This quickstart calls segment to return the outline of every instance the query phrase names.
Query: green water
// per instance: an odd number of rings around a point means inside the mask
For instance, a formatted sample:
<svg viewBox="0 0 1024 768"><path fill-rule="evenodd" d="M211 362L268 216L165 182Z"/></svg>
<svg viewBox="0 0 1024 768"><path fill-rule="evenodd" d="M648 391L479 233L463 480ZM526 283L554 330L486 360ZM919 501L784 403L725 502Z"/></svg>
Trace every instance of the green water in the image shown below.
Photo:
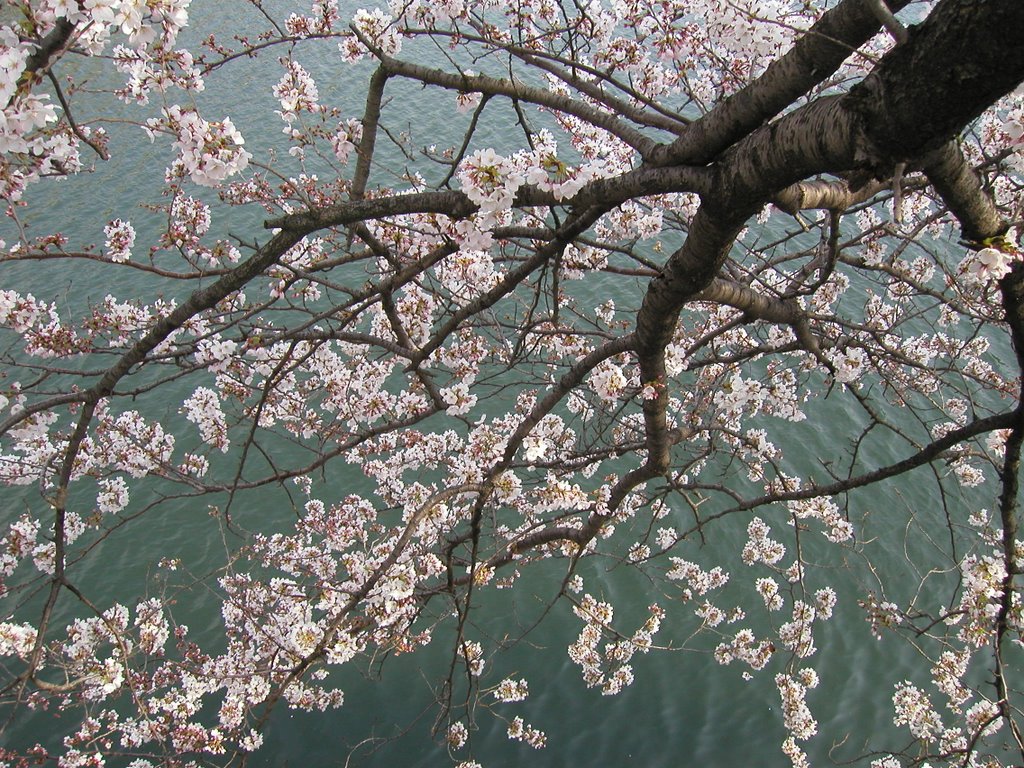
<svg viewBox="0 0 1024 768"><path fill-rule="evenodd" d="M659 601L670 611L655 644L690 648L634 657L636 683L614 698L586 688L565 650L581 629L567 602L557 604L538 627L526 631L548 607L564 575L560 563L540 564L513 592L485 591L475 614L474 638L510 646L488 662L484 684L494 684L506 676L527 677L533 694L525 704L500 704L478 711L472 741L474 756L487 768L570 764L660 766L788 766L778 747L784 737L773 665L747 682L738 666L720 667L711 655L715 640L687 640L695 628L684 607L653 593L649 580L598 557L582 567L588 590L613 603L626 632L642 623L648 603ZM441 631L431 646L415 654L381 658L336 672L347 697L343 708L320 716L278 709L252 765L277 766L358 766L430 766L447 764L446 749L429 736L436 714L433 693L450 663L450 638ZM861 755L869 735L874 747L901 745L906 738L891 726L892 686L915 670L915 650L891 636L876 640L855 601L875 586L858 553L832 547L820 554L838 568L846 562L835 619L817 628L818 653L803 664L817 669L823 683L807 697L822 732L804 745L814 765ZM71 571L101 606L117 599L128 603L158 587L151 576L159 558L179 554L193 573L203 575L242 542L207 511L214 499L168 501L139 521L126 525ZM92 175L32 190L42 206L24 218L41 233L55 225L79 241L102 241L102 225L115 216L130 216L144 245L160 220L138 208L138 189L155 189L168 155L167 146L141 144L143 153L99 164ZM871 559L909 589L917 584L907 558L923 560L927 545L906 522L912 513L924 511L923 522L941 524L933 485L924 469L899 485L882 485L861 496L853 509L861 538L870 542ZM199 100L230 116L258 160L270 146L284 147L270 89L280 75L272 54L233 66L230 92L215 86ZM109 285L105 272L84 267L55 273L32 265L0 264L0 287L13 287L77 307L111 292L119 296L146 295L155 290L174 296L179 287L141 276L139 284ZM820 472L822 461L841 460L860 421L848 401L838 397L810 405L811 420L788 428L793 440L784 446L788 472ZM369 66L344 67L325 43L322 61L301 60L317 78L322 102L343 107L346 117L359 115ZM738 557L750 515L740 515L711 527L706 544L688 540L674 554L703 564L730 563L737 581L748 577ZM444 135L450 128L451 105L432 91L400 87L389 93L406 110L417 135ZM283 491L268 489L239 498L234 512L242 528L273 529L294 518L293 502ZM178 594L175 619L189 624L196 639L216 637L219 623L214 596L202 589ZM259 209L217 209L214 230L264 238ZM230 30L237 19L223 4L196 2L192 10L192 35ZM548 733L547 748L538 751L507 740L505 722L518 714ZM8 745L55 737L51 715L35 715L18 722L7 732ZM366 484L356 468L337 461L324 500L332 501ZM144 397L135 407L174 420L183 392ZM4 489L4 522L37 498L34 489ZM880 441L868 444L866 465L900 458L907 448ZM950 508L963 519L975 504L992 505L984 486L981 499L951 497ZM499 124L481 136L504 142ZM580 284L596 301L604 287ZM679 527L687 525L687 509L673 512ZM401 167L393 153L378 171ZM115 125L114 139L139 129ZM744 482L727 474L723 482Z"/></svg>

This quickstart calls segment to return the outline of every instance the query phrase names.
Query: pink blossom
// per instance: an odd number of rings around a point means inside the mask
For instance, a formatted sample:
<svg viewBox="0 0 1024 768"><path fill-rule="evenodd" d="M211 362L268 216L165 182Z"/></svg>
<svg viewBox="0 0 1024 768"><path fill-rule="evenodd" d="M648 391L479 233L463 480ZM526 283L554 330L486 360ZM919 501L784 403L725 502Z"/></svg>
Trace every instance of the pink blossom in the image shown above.
<svg viewBox="0 0 1024 768"><path fill-rule="evenodd" d="M998 280L1005 276L1010 270L1011 259L1003 252L995 248L987 247L974 253L974 257L968 268L969 273L979 281L983 281L991 279Z"/></svg>
<svg viewBox="0 0 1024 768"><path fill-rule="evenodd" d="M103 229L107 237L106 246L110 260L114 262L123 262L131 259L131 249L135 242L136 233L130 222L119 219L114 219Z"/></svg>

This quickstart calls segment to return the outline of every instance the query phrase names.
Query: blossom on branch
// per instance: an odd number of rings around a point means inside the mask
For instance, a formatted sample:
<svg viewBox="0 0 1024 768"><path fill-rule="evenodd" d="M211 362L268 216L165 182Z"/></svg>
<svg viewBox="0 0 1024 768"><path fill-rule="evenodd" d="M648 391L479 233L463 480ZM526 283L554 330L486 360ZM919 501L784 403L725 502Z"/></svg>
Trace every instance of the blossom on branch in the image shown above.
<svg viewBox="0 0 1024 768"><path fill-rule="evenodd" d="M252 156L241 147L246 143L229 118L213 123L205 121L195 110L174 105L164 109L164 119L151 119L148 123L151 134L157 130L167 130L175 136L174 147L178 150L183 172L197 184L204 186L218 186L229 177L244 170Z"/></svg>

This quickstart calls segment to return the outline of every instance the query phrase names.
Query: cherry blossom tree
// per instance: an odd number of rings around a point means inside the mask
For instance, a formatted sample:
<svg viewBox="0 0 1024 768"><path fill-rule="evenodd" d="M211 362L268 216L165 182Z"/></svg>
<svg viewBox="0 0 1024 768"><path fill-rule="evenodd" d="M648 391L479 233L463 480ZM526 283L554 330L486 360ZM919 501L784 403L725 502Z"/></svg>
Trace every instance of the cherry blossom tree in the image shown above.
<svg viewBox="0 0 1024 768"><path fill-rule="evenodd" d="M853 739L862 765L998 766L1024 762L1018 479L1023 430L1024 272L1018 241L1024 190L1024 4L1016 0L589 0L399 0L372 8L233 0L5 0L0 18L0 196L4 197L0 473L10 499L0 520L0 694L6 730L51 712L61 731L51 742L4 740L7 764L240 765L259 750L276 709L322 711L345 705L341 672L387 656L443 646L451 660L438 679L434 734L458 766L474 766L473 734L497 721L512 741L544 748L545 723L530 719L531 670L499 679L489 673L505 644L477 628L476 615L501 590L574 618L580 633L565 650L587 687L610 697L630 686L645 654L692 649L713 654L723 673L773 680L785 740L766 745L803 767L809 741ZM879 701L903 739L875 744L867 733L823 733L807 692L832 686L825 631L840 611L917 650L917 668L878 682ZM96 565L178 508L196 510L220 560L197 568L169 549L146 584L111 586ZM145 155L166 170L105 219L86 221L61 199L69 184L88 185L111 162ZM218 110L215 97L242 84L278 106L256 120ZM650 584L646 610L615 604L605 584L638 573ZM211 604L217 631L192 632L184 618L192 601ZM71 270L101 287L68 297L52 289ZM880 538L901 537L902 563L883 561ZM203 29L202 14L231 19L228 35ZM361 94L355 112L329 80ZM252 513L255 498L275 498L274 513ZM906 491L925 502L880 504ZM616 564L598 579L589 561Z"/></svg>

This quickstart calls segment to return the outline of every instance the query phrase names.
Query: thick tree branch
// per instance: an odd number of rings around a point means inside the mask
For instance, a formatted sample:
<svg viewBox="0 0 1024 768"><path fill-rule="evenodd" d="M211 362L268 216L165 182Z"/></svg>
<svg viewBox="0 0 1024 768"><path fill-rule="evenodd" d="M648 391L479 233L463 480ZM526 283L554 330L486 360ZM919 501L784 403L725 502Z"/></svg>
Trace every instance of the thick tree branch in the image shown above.
<svg viewBox="0 0 1024 768"><path fill-rule="evenodd" d="M1003 71L997 79L984 76L1002 55L980 50L991 31L989 24L1002 24L1017 30L1024 28L1024 4L1006 0L994 4L968 0L944 0L912 39L887 55L865 83L843 97L824 97L758 130L732 148L718 161L715 191L703 197L685 244L668 259L662 271L650 284L637 317L636 348L643 382L665 381L664 349L671 340L681 308L712 283L743 223L779 190L818 173L836 173L864 167L889 168L941 145L1024 78L1024 58L1009 64L1002 62ZM670 440L666 420L668 397L664 389L643 404L648 453L646 463L625 475L613 489L607 511L594 512L587 527L595 533L630 491L668 469ZM946 70L941 81L945 90L914 92L913 85L922 87L928 72L940 69ZM945 49L945 40L956 38L959 56L951 68ZM1000 52L1013 48L1010 39L995 47ZM934 123L919 120L922 111L933 118ZM962 75L948 73L963 69Z"/></svg>
<svg viewBox="0 0 1024 768"><path fill-rule="evenodd" d="M877 178L884 178L898 162L912 162L949 141L988 107L1024 81L1024 64L1021 56L1006 57L1006 51L1018 50L1024 23L1024 4L1014 0L945 0L937 5L925 22L913 29L909 42L894 48L865 80L852 88L847 99L848 108L859 114L864 124L864 140L859 148L859 161L874 170Z"/></svg>
<svg viewBox="0 0 1024 768"><path fill-rule="evenodd" d="M792 216L802 210L815 209L826 209L840 212L855 205L865 202L890 187L887 183L873 182L853 191L846 180L837 179L832 181L824 180L801 181L790 185L776 194L772 201L776 206Z"/></svg>
<svg viewBox="0 0 1024 768"><path fill-rule="evenodd" d="M24 77L39 81L45 72L49 71L54 57L67 47L75 31L75 24L64 18L59 18L50 32L37 43L37 48L27 57Z"/></svg>
<svg viewBox="0 0 1024 768"><path fill-rule="evenodd" d="M846 0L827 12L797 41L789 52L772 63L757 80L722 102L706 115L692 124L680 137L667 147L661 147L650 156L649 161L654 164L694 164L706 162L765 122L779 114L816 85L828 79L854 51L869 40L878 31L879 23L871 8L871 0ZM910 0L894 0L889 6L896 11L907 5Z"/></svg>
<svg viewBox="0 0 1024 768"><path fill-rule="evenodd" d="M982 187L980 179L965 159L956 141L950 141L924 158L924 171L950 210L960 222L964 240L979 243L989 238L1000 236L1007 231L1008 225L996 208L990 194Z"/></svg>
<svg viewBox="0 0 1024 768"><path fill-rule="evenodd" d="M362 221L419 213L439 213L454 219L466 218L479 209L464 193L452 189L401 194L385 197L346 201L322 208L306 210L265 221L264 228L281 229L304 235L323 229L349 225ZM571 198L564 200L534 187L521 187L516 196L515 205L519 207L564 205L582 208L598 205L609 209L636 197L673 193L702 192L711 188L715 178L710 169L681 167L677 168L655 168L644 166L617 176L593 180Z"/></svg>
<svg viewBox="0 0 1024 768"><path fill-rule="evenodd" d="M1006 643L1014 634L1012 615L1015 603L1014 583L1022 565L1017 562L1018 533L1019 483L1022 445L1024 447L1024 269L1018 261L1000 283L1006 320L1009 326L1019 374L1018 406L1014 413L1015 419L1005 443L1003 463L1000 472L1001 491L999 501L1002 554L1004 571L996 619L995 680L1000 713L1007 722L1023 752L1024 745L1013 714L1007 668L1004 656Z"/></svg>
<svg viewBox="0 0 1024 768"><path fill-rule="evenodd" d="M890 34L894 38L899 45L907 42L909 38L909 34L906 28L902 24L894 15L886 3L886 0L870 0L870 6L876 17L883 26Z"/></svg>
<svg viewBox="0 0 1024 768"><path fill-rule="evenodd" d="M353 200L326 207L288 215L267 221L264 226L269 229L280 229L303 235L322 229L347 225L366 220L415 213L439 213L455 218L464 218L478 209L463 193L452 191L412 193L365 200Z"/></svg>
<svg viewBox="0 0 1024 768"><path fill-rule="evenodd" d="M366 187L369 177L379 123L384 89L388 78L386 71L379 67L371 77L368 90L362 125L362 135L357 151L357 161L355 170L353 174L351 197L355 199L362 199L365 194Z"/></svg>

